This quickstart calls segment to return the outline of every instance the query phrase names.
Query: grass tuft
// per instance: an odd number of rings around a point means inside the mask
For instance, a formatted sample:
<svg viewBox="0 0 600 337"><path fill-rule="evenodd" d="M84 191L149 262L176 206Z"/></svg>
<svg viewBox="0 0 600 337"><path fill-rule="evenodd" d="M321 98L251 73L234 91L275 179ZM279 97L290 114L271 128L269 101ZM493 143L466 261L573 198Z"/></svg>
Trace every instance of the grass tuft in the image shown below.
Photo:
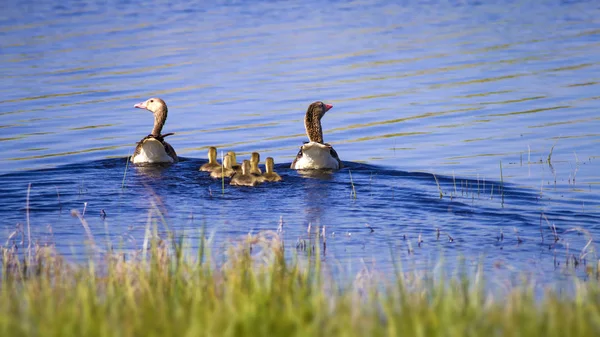
<svg viewBox="0 0 600 337"><path fill-rule="evenodd" d="M325 237L320 251L318 228L313 248L307 254L289 258L284 257L284 243L277 231L267 231L245 237L229 247L223 261L212 260L209 250L210 240L201 232L198 252L194 253L185 240L171 235L166 239L159 237L156 223L152 232L146 227L145 250L130 253L96 251L86 263L76 265L69 262L51 246L34 246L32 262L27 261L26 253L12 246L0 248L2 267L0 286L0 329L5 336L150 336L241 335L380 336L385 335L424 336L455 336L516 335L533 336L598 335L600 331L600 289L593 279L588 282L576 281L573 295L549 290L539 299L530 285L513 288L499 295L487 292L482 271L450 277L418 272L403 273L397 263L394 278L390 280L366 267L347 285L335 280L321 263L325 248Z"/></svg>

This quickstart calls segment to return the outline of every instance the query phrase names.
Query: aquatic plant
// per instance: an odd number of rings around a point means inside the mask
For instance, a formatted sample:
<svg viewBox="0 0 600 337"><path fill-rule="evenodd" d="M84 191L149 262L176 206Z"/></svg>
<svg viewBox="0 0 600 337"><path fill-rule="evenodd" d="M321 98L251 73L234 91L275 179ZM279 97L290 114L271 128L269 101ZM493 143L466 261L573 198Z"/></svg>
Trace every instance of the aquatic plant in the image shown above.
<svg viewBox="0 0 600 337"><path fill-rule="evenodd" d="M348 170L349 174L349 177L351 185L352 190L351 193L351 197L354 199L358 198L357 197L355 186L353 181L352 176L350 169Z"/></svg>

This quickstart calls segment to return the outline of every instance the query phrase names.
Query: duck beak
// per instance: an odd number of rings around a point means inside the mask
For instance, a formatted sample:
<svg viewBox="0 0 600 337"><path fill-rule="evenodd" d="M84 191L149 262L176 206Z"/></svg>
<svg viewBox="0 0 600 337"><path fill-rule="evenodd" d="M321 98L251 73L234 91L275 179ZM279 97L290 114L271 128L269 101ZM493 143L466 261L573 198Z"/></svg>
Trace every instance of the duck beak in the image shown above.
<svg viewBox="0 0 600 337"><path fill-rule="evenodd" d="M325 112L329 111L333 106L334 105L326 104L325 105Z"/></svg>
<svg viewBox="0 0 600 337"><path fill-rule="evenodd" d="M146 107L145 102L141 102L139 103L134 105L134 108L146 109Z"/></svg>

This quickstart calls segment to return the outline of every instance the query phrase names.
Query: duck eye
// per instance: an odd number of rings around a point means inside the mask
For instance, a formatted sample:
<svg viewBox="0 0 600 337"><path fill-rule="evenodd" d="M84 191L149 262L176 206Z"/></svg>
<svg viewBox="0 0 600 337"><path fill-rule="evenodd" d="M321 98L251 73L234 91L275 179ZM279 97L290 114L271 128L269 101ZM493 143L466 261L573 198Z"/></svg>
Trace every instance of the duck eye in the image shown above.
<svg viewBox="0 0 600 337"><path fill-rule="evenodd" d="M153 101L155 100L150 100L151 103L155 102Z"/></svg>

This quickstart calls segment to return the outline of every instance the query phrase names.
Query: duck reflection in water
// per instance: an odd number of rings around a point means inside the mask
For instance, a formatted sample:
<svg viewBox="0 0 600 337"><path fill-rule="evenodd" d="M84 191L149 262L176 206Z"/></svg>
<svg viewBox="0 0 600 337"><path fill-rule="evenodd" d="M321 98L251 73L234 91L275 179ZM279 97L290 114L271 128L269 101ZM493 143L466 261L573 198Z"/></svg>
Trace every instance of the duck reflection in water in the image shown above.
<svg viewBox="0 0 600 337"><path fill-rule="evenodd" d="M320 225L325 223L321 219L328 218L327 213L330 209L328 206L332 196L331 188L325 188L323 180L330 180L333 172L322 171L324 172L313 172L316 170L311 170L310 175L318 179L303 179L302 184L303 186L299 188L304 196L303 210L306 224L311 224L311 229L309 235L311 239L314 239L314 235Z"/></svg>
<svg viewBox="0 0 600 337"><path fill-rule="evenodd" d="M310 169L308 170L297 170L298 173L302 176L308 178L312 178L320 180L324 180L328 181L333 179L334 177L334 170L314 170Z"/></svg>
<svg viewBox="0 0 600 337"><path fill-rule="evenodd" d="M155 163L152 165L133 165L136 172L144 176L155 179L162 179L165 174L168 170L172 168L172 165L169 163Z"/></svg>

